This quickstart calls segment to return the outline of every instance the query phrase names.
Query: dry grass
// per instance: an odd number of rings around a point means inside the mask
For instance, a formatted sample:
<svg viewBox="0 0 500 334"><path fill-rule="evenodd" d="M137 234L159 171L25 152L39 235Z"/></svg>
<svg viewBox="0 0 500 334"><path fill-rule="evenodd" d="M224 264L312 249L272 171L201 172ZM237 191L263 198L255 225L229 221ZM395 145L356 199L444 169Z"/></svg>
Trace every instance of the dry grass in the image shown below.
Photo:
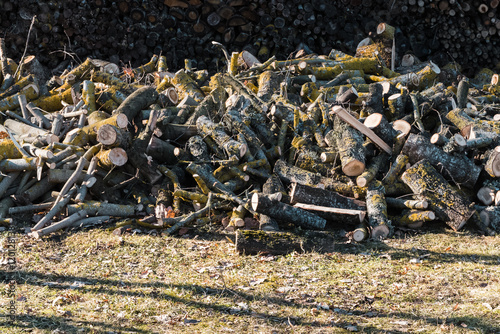
<svg viewBox="0 0 500 334"><path fill-rule="evenodd" d="M233 244L223 236L204 234L180 238L145 235L126 235L120 237L101 229L65 233L38 241L21 236L17 242L18 258L16 301L18 316L14 324L0 323L0 333L164 333L339 333L355 331L362 333L500 333L500 238L479 236L471 232L455 233L438 227L426 233L409 235L380 242L353 244L339 239L336 252L324 254L316 252L283 256L240 256L235 253ZM0 300L3 315L9 302L5 281L14 273L5 273L2 282Z"/></svg>

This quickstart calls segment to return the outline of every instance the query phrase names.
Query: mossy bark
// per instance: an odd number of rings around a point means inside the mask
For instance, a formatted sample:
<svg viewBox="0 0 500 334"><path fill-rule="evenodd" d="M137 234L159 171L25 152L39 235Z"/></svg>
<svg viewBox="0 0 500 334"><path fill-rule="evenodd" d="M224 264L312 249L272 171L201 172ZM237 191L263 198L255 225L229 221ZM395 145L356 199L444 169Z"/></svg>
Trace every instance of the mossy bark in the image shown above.
<svg viewBox="0 0 500 334"><path fill-rule="evenodd" d="M317 173L313 173L308 171L288 164L284 161L280 159L275 163L273 171L282 181L288 185L294 182L304 185L313 187L322 188L337 192L345 196L354 197L363 196L365 189L346 183L335 181L331 178L324 177Z"/></svg>
<svg viewBox="0 0 500 334"><path fill-rule="evenodd" d="M365 157L366 153L363 145L364 139L361 133L347 124L339 118L336 118L334 124L334 129L337 149L339 153L343 171L346 176L359 176L365 169Z"/></svg>
<svg viewBox="0 0 500 334"><path fill-rule="evenodd" d="M471 202L457 191L453 189L443 176L426 160L421 160L405 171L401 177L404 183L408 185L416 195L417 193L419 199L428 201L430 210L436 213L437 218L443 221L456 231L460 230L475 211Z"/></svg>
<svg viewBox="0 0 500 334"><path fill-rule="evenodd" d="M425 159L432 165L434 166L449 179L468 187L473 187L478 179L481 169L480 167L475 165L471 160L464 155L454 155L448 154L438 147L430 143L429 139L423 136L414 134L410 134L402 150L402 153L408 155L410 163L414 164L418 161Z"/></svg>
<svg viewBox="0 0 500 334"><path fill-rule="evenodd" d="M388 219L387 210L387 205L385 199L385 189L380 181L374 181L369 184L366 194L366 205L368 218L368 222L371 227L371 237L377 240L386 238L393 234L392 222Z"/></svg>
<svg viewBox="0 0 500 334"><path fill-rule="evenodd" d="M257 93L258 97L265 101L269 101L272 95L280 91L280 84L284 78L282 74L278 72L274 71L265 71L259 75L258 84L259 89Z"/></svg>

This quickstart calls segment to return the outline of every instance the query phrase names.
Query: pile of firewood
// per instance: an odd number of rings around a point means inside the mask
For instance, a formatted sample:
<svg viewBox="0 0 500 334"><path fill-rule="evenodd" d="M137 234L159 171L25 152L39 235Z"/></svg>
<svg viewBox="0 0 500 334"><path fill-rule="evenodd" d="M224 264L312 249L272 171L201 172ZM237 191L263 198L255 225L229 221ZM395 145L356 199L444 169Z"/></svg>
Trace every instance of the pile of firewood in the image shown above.
<svg viewBox="0 0 500 334"><path fill-rule="evenodd" d="M4 41L0 40L1 81L0 90L0 110L3 116L0 147L0 217L6 225L19 213L33 213L29 231L32 236L41 237L64 228L114 221L120 230L131 228L155 229L171 235L184 227L223 223L225 230L237 230L237 248L243 252L266 251L281 252L288 240L292 249L303 249L308 242L295 239L284 231L291 227L314 230L342 228L356 241L388 238L399 228L417 228L432 220L443 222L458 231L466 224L490 235L500 229L500 125L499 118L500 84L498 74L485 68L472 78L465 77L456 62L440 67L432 62L408 62L407 66L390 69L394 54L389 52L395 28L382 22L377 28L378 34L360 44L354 56L335 49L321 57L302 50L294 59L281 60L271 57L263 62L247 51L229 53L217 41L212 44L227 58L222 71L210 76L206 70L196 70L188 60L176 73L168 71L166 57L155 55L144 65L122 71L114 63L88 58L72 69L45 81L40 79L47 71L34 56L23 57L18 63L7 57ZM241 231L253 227L261 232Z"/></svg>
<svg viewBox="0 0 500 334"><path fill-rule="evenodd" d="M88 57L138 66L146 62L155 54L165 54L170 69L181 68L186 57L195 61L195 67L215 71L223 67L223 60L210 41L218 41L227 47L229 52L246 50L264 60L273 55L283 60L299 49L305 48L319 54L327 54L332 47L352 55L360 41L370 34L375 34L377 25L384 21L396 27L397 66L409 51L422 60L431 60L441 66L453 60L461 64L469 74L483 66L494 68L500 61L498 50L500 46L500 23L497 13L498 0L479 1L431 0L390 0L347 0L337 1L315 0L250 0L185 0L143 1L129 0L63 1L8 0L0 2L0 34L6 38L10 56L19 59L27 46L29 54L36 55L41 63L55 70L60 63L63 69Z"/></svg>

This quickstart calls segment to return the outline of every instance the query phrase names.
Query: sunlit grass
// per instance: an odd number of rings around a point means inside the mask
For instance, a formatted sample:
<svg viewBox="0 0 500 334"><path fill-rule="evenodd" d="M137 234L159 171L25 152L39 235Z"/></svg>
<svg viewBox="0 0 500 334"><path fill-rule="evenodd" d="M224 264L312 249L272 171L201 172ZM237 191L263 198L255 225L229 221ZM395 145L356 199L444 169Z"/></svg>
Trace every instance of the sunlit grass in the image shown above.
<svg viewBox="0 0 500 334"><path fill-rule="evenodd" d="M96 229L88 231L79 231L37 241L21 235L18 241L18 263L16 297L18 316L15 325L0 325L1 333L22 333L27 328L36 328L35 333L52 333L56 330L68 333L230 333L341 333L356 330L362 333L496 333L500 322L500 238L479 236L468 232L435 231L377 242L352 244L340 239L335 252L325 254L311 253L280 256L243 256L236 254L233 243L222 237L201 235L187 238L140 235L116 236L105 230ZM10 300L7 296L6 285L2 284L0 303L5 307Z"/></svg>

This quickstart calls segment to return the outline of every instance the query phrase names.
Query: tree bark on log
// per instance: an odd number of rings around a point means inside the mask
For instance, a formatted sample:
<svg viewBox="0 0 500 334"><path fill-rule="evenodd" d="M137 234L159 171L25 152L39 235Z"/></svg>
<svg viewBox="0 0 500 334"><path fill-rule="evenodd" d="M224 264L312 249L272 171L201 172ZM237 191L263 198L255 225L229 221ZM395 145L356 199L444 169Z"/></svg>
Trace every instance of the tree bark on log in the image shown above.
<svg viewBox="0 0 500 334"><path fill-rule="evenodd" d="M414 134L410 134L402 150L402 153L408 155L410 163L414 164L418 161L425 159L432 165L442 172L447 178L470 188L474 186L478 179L480 174L481 168L477 166L469 159L464 155L451 155L446 153L438 147L430 143L428 139L423 136Z"/></svg>
<svg viewBox="0 0 500 334"><path fill-rule="evenodd" d="M337 192L345 196L352 197L360 197L365 191L361 188L356 186L335 181L331 178L327 178L315 173L293 166L288 165L285 161L279 160L275 163L273 171L285 184L297 183L308 186L319 188L323 188L328 190Z"/></svg>
<svg viewBox="0 0 500 334"><path fill-rule="evenodd" d="M261 193L255 193L251 199L251 203L252 207L255 212L267 215L274 219L289 222L306 228L319 229L323 229L326 225L326 220L316 215L309 212L275 200L271 200L268 196Z"/></svg>
<svg viewBox="0 0 500 334"><path fill-rule="evenodd" d="M224 130L222 126L213 122L205 116L200 116L196 122L198 130L201 134L205 136L209 135L215 140L219 147L223 148L229 157L236 156L239 160L239 158L243 157L247 150L247 146L229 137Z"/></svg>
<svg viewBox="0 0 500 334"><path fill-rule="evenodd" d="M136 115L143 109L145 109L155 102L158 98L158 93L154 87L145 86L138 89L130 95L121 103L119 107L115 112L117 114L125 114L127 117L129 122L132 123Z"/></svg>
<svg viewBox="0 0 500 334"><path fill-rule="evenodd" d="M369 183L366 195L366 206L368 217L368 222L371 227L371 237L376 240L384 239L392 235L393 231L392 222L388 219L387 210L387 205L385 199L385 190L380 180Z"/></svg>
<svg viewBox="0 0 500 334"><path fill-rule="evenodd" d="M498 232L500 231L500 206L489 206L480 212L480 217L483 223L487 226Z"/></svg>
<svg viewBox="0 0 500 334"><path fill-rule="evenodd" d="M470 201L453 189L443 176L426 160L421 160L413 165L403 173L402 178L403 182L409 186L415 194L417 194L419 199L428 201L430 210L436 214L437 218L443 221L456 231L460 230L466 223L469 218L473 215L475 211Z"/></svg>
<svg viewBox="0 0 500 334"><path fill-rule="evenodd" d="M343 173L348 176L359 176L365 169L365 157L366 153L363 145L364 139L361 133L338 118L336 118L334 124L334 130L336 138L336 146L339 152Z"/></svg>
<svg viewBox="0 0 500 334"><path fill-rule="evenodd" d="M245 254L249 255L256 254L264 254L281 255L288 254L293 252L302 253L311 251L328 253L334 251L335 240L334 236L325 232L307 231L301 236L288 232L272 232L262 231L238 230L236 233L236 250L241 254Z"/></svg>

